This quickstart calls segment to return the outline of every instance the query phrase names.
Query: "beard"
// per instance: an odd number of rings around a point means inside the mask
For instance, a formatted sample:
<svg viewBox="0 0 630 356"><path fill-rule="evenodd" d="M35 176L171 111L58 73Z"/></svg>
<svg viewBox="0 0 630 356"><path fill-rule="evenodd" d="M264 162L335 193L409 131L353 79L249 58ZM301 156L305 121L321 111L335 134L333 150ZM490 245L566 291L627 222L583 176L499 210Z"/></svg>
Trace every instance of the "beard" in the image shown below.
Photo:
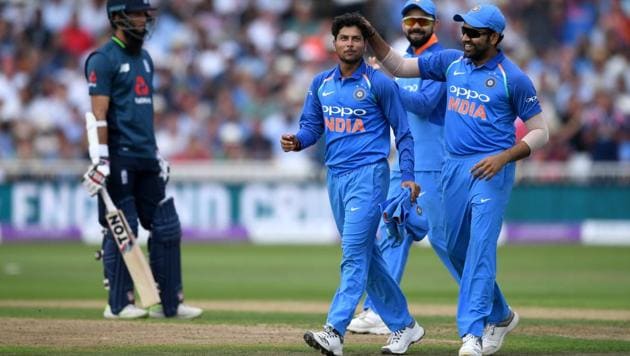
<svg viewBox="0 0 630 356"><path fill-rule="evenodd" d="M340 61L346 64L353 65L359 63L362 58L363 57L352 58L348 58L340 57Z"/></svg>
<svg viewBox="0 0 630 356"><path fill-rule="evenodd" d="M124 31L126 40L126 44L129 51L134 54L138 54L141 52L143 45L147 32L145 29L140 31L132 29L125 29Z"/></svg>
<svg viewBox="0 0 630 356"><path fill-rule="evenodd" d="M406 37L412 47L417 48L419 48L423 46L423 45L427 43L431 36L431 34L428 34L424 32L418 31L411 31L406 34ZM412 34L416 34L421 36L412 36Z"/></svg>

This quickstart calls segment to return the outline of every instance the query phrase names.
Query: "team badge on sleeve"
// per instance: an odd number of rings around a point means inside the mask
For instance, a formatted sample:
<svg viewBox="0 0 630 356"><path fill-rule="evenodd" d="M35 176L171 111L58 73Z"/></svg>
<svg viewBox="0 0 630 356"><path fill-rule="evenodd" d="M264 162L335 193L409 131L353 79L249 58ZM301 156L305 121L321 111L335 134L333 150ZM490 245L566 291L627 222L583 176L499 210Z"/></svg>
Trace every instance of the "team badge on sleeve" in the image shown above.
<svg viewBox="0 0 630 356"><path fill-rule="evenodd" d="M93 70L92 70L89 75L88 78L89 83L88 86L91 87L96 87L97 85L97 76L95 71Z"/></svg>
<svg viewBox="0 0 630 356"><path fill-rule="evenodd" d="M353 95L354 99L359 100L357 101L363 100L366 96L366 92L363 88L359 87L357 87L354 92Z"/></svg>

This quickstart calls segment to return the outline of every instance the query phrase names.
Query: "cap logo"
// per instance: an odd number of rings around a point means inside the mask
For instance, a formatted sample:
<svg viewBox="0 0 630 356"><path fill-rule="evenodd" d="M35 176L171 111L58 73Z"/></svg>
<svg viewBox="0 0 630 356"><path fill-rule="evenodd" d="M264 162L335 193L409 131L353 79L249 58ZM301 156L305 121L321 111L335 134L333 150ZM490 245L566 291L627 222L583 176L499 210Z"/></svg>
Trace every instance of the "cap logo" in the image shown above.
<svg viewBox="0 0 630 356"><path fill-rule="evenodd" d="M474 6L471 10L471 12L477 12L481 10L481 7L478 5Z"/></svg>

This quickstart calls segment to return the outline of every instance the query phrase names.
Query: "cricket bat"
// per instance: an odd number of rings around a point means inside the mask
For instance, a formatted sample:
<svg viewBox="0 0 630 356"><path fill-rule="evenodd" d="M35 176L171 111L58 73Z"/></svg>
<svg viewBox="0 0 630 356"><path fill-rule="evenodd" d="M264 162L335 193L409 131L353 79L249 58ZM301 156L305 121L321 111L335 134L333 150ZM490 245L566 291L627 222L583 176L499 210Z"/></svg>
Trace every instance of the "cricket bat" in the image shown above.
<svg viewBox="0 0 630 356"><path fill-rule="evenodd" d="M105 187L100 190L100 195L104 202L107 211L106 218L108 225L133 281L137 293L140 299L140 304L144 308L160 303L160 299L155 280L151 270L133 232L130 228L124 213L115 206ZM98 155L93 147L98 147L98 141L96 119L92 113L88 113L85 115L90 157L94 164L98 163Z"/></svg>

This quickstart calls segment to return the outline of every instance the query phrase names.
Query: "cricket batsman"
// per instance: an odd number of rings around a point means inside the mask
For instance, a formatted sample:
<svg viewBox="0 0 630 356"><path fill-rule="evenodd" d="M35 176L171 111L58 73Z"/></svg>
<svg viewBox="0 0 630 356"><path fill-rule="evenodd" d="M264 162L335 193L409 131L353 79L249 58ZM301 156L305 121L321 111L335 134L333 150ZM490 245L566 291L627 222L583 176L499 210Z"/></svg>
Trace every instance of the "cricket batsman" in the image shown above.
<svg viewBox="0 0 630 356"><path fill-rule="evenodd" d="M92 113L96 119L97 142L98 162L90 166L83 179L83 185L91 195L96 195L102 188L106 188L114 203L126 216L131 230L137 237L138 220L146 230L151 232L149 239L149 257L151 269L158 285L161 304L155 305L148 311L134 306L133 282L105 220L105 207L103 201L99 196L99 222L103 228L103 262L105 274L109 284L108 304L104 311L104 317L110 319L133 319L145 317L173 317L191 319L200 316L203 310L183 304L180 245L181 241L181 227L173 199L165 196L165 189L168 178L168 163L159 157L153 126L153 79L154 67L150 55L142 47L154 19L154 9L148 0L107 0L106 10L114 34L109 41L89 55L85 67L91 101Z"/></svg>

